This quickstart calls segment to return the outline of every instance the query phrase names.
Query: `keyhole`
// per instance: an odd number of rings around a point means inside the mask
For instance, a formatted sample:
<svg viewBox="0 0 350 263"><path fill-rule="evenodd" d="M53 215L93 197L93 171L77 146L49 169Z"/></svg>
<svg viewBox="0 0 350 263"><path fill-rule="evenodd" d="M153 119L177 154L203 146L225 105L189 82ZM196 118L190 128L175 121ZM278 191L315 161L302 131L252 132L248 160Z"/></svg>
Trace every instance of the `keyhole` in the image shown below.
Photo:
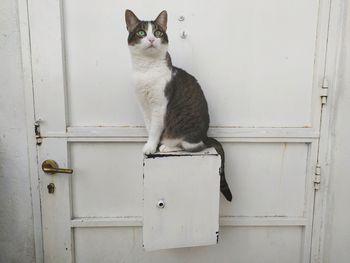
<svg viewBox="0 0 350 263"><path fill-rule="evenodd" d="M165 205L164 200L159 200L157 204L158 208L164 208Z"/></svg>
<svg viewBox="0 0 350 263"><path fill-rule="evenodd" d="M48 188L48 192L49 194L53 194L55 190L55 185L52 183L51 183L46 187Z"/></svg>

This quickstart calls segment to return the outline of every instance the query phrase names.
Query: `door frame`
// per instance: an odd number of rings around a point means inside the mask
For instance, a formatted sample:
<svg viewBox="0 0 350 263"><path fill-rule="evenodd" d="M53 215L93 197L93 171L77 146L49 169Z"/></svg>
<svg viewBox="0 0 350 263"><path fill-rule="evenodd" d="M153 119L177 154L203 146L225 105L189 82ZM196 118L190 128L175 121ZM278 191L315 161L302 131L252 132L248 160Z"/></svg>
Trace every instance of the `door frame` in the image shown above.
<svg viewBox="0 0 350 263"><path fill-rule="evenodd" d="M35 133L35 113L34 90L33 84L32 63L30 40L30 30L28 8L28 4L27 0L18 0L17 2L19 27L20 33L21 56L22 60L23 82L25 105L26 127L28 151L29 172L30 182L31 200L33 220L35 259L35 263L44 263L43 250L42 218L40 193L39 172L38 156Z"/></svg>
<svg viewBox="0 0 350 263"><path fill-rule="evenodd" d="M335 98L337 78L337 69L344 17L343 0L320 0L319 19L323 21L318 23L317 36L324 41L319 41L316 47L317 56L316 60L322 60L314 70L315 74L313 85L320 85L323 83L316 83L316 79L322 71L329 81L329 91L327 104L323 109L321 115L320 135L318 141L319 152L318 159L322 167L321 188L315 192L314 209L311 250L311 262L322 262L323 258L323 248L325 229L325 219L326 219L328 187L330 176L329 172L330 148L331 147L329 130L336 103ZM38 154L34 129L34 124L36 120L35 113L34 88L33 84L32 63L30 36L30 23L28 9L28 0L18 0L18 8L19 24L21 40L21 46L25 103L28 147L29 167L33 215L34 231L35 252L36 262L40 263L43 262L43 242L42 219L39 179L39 172ZM217 129L212 132L214 136L222 134L223 130ZM244 129L236 129L237 134L245 134ZM264 141L264 137L260 140Z"/></svg>

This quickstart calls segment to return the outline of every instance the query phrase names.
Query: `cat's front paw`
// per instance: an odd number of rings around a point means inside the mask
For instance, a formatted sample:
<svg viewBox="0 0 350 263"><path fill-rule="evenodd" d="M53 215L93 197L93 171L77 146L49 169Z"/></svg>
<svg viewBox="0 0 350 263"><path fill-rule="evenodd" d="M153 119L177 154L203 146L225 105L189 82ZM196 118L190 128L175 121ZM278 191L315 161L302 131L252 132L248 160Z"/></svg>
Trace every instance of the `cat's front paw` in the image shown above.
<svg viewBox="0 0 350 263"><path fill-rule="evenodd" d="M157 148L157 144L151 142L147 142L144 146L143 149L143 153L146 155L152 154L156 152Z"/></svg>
<svg viewBox="0 0 350 263"><path fill-rule="evenodd" d="M172 152L181 151L181 148L179 147L173 147L167 146L163 144L161 146L160 144L159 150L160 152L165 153Z"/></svg>

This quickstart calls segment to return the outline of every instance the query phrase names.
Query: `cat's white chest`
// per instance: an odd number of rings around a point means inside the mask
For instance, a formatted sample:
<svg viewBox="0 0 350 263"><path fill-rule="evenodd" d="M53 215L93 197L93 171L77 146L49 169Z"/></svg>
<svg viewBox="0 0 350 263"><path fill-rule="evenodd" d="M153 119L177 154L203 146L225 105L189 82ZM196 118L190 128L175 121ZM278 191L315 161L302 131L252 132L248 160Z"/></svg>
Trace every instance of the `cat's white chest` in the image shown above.
<svg viewBox="0 0 350 263"><path fill-rule="evenodd" d="M166 64L165 61L161 61L158 63L153 63L150 65L145 64L144 66L136 67L134 70L134 76L135 86L136 92L140 100L145 100L149 106L156 105L160 106L167 103L164 92L166 85L171 79L171 71Z"/></svg>

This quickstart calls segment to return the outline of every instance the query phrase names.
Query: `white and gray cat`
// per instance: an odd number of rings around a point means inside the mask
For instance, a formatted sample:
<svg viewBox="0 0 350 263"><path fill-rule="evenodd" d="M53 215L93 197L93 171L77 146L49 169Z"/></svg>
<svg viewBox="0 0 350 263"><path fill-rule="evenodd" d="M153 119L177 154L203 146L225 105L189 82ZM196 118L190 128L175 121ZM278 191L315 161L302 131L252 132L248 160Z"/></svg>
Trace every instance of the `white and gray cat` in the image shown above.
<svg viewBox="0 0 350 263"><path fill-rule="evenodd" d="M148 140L143 149L144 154L148 155L155 153L158 148L160 152L167 152L184 150L193 152L202 150L207 147L214 147L221 156L222 161L220 172L221 178L220 187L221 191L227 200L232 201L232 195L225 178L224 168L225 160L224 151L221 144L213 138L207 137L207 133L209 125L209 118L207 102L200 86L195 78L183 70L173 66L168 51L168 37L166 33L167 27L167 11L162 11L154 21L140 21L132 11L126 10L125 17L128 33L129 31L128 43L131 54L136 91L142 110L148 134Z"/></svg>

